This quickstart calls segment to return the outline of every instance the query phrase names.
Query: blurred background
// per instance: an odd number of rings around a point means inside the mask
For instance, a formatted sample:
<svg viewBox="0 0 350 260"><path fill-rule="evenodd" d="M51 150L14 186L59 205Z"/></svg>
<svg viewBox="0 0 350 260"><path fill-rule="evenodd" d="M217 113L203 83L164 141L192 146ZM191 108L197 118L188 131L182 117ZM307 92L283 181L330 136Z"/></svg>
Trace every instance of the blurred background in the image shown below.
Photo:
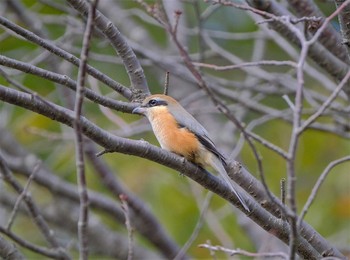
<svg viewBox="0 0 350 260"><path fill-rule="evenodd" d="M176 23L175 11L180 10L177 32L177 38L190 54L208 85L250 131L285 151L289 149L292 127L293 113L289 101L293 102L297 86L296 69L287 62L298 63L300 48L271 28L264 18L251 12L204 1L189 0L179 1L131 1L101 0L97 9L113 22L135 53L144 71L151 93L163 93L166 70L170 72L169 94L175 98L205 126L219 149L229 158L238 160L258 178L256 159L236 126L220 113L184 65L178 50L166 31L149 13L163 9L172 25ZM181 248L188 242L185 248L191 258L212 258L210 251L197 246L205 243L256 252L283 251L285 247L225 201L173 170L142 158L109 152L100 158L110 169L119 183L135 194L152 213L170 238ZM37 160L41 161L48 177L76 188L74 133L72 129L35 113L0 101L1 152L17 179L25 186ZM321 117L301 134L295 160L297 180L296 192L298 211L300 212L317 180L328 164L350 154L349 127L349 102L343 91ZM78 12L63 0L9 0L0 2L0 15L79 58L84 30L84 21ZM342 250L350 250L350 188L349 161L332 169L305 218L308 223L333 244ZM77 202L68 196L63 195L50 185L33 181L29 187L30 193L59 239L77 257L77 240L74 223L77 218ZM77 80L77 67L2 26L0 30L0 55L36 66ZM139 116L112 110L85 99L83 113L86 118L112 134L133 139L143 139L153 144L158 144L146 119ZM52 81L0 64L0 85L17 89L16 82L44 99L70 109L74 103L74 91ZM302 118L306 119L315 112L330 95L340 80L333 77L313 59L307 59L304 71L304 107ZM130 87L130 81L123 63L108 40L97 29L92 36L89 64L124 86ZM286 177L286 161L281 155L258 142L254 142L262 158L265 176L271 192L280 197L280 180ZM101 227L95 232L107 232L101 237L120 235L121 241L127 241L127 233L123 221L116 221L110 209L104 210L92 206L90 221ZM45 245L45 240L26 213L16 216L11 230L24 239L38 245ZM119 208L119 200L105 185L93 164L87 159L86 169L89 189L110 200ZM7 184L0 182L0 225L7 225L16 195ZM162 251L136 230L134 234L135 246L143 250L140 256L161 257ZM103 96L118 100L129 101L93 77L88 77L86 87ZM124 258L115 252L111 253L96 247L91 249L91 259ZM336 9L333 1L314 1L314 5L327 17ZM288 1L274 1L293 17L300 17ZM35 258L39 255L20 246L20 250L28 258ZM340 35L339 21L335 18L330 25ZM298 23L294 27L303 32L304 23ZM225 253L215 253L218 258L226 257ZM261 61L276 61L266 65ZM221 66L238 66L226 69ZM145 5L152 8L147 13ZM96 152L103 150L97 146Z"/></svg>

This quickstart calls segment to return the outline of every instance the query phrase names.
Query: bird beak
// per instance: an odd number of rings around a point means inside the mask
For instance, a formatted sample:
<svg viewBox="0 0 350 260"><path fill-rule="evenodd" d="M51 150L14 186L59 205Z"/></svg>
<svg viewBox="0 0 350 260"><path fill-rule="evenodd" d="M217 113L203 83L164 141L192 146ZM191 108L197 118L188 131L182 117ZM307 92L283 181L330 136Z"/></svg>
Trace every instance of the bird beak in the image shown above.
<svg viewBox="0 0 350 260"><path fill-rule="evenodd" d="M132 113L135 114L145 115L146 111L146 108L139 106L140 107L135 107L137 108L133 109Z"/></svg>

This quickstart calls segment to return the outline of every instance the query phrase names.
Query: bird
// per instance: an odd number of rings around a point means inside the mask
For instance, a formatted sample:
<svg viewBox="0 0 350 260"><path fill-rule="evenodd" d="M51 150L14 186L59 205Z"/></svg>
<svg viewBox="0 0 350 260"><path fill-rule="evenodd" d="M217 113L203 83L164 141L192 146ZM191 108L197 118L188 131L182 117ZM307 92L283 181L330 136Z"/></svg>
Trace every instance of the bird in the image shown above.
<svg viewBox="0 0 350 260"><path fill-rule="evenodd" d="M166 150L170 151L184 157L189 161L201 167L209 166L219 173L222 178L236 196L246 211L250 212L249 208L243 198L236 190L225 169L226 161L225 157L217 149L213 141L209 138L209 134L203 126L173 98L167 95L162 94L148 95L139 106L133 109L132 113L146 116L150 123L153 131L161 147Z"/></svg>

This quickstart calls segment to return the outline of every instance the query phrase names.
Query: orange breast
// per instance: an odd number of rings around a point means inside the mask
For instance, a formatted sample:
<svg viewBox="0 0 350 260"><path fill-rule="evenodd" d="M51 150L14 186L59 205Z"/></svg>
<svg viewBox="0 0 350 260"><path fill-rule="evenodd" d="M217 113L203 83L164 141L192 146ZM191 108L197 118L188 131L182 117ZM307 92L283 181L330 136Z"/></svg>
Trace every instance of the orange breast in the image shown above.
<svg viewBox="0 0 350 260"><path fill-rule="evenodd" d="M177 123L175 119L171 114L167 112L167 108L158 108L157 111L153 111L153 113L148 115L154 132L154 133L162 148L173 152L183 156L189 160L194 161L200 145L199 141L193 133L189 131L185 128L179 128Z"/></svg>

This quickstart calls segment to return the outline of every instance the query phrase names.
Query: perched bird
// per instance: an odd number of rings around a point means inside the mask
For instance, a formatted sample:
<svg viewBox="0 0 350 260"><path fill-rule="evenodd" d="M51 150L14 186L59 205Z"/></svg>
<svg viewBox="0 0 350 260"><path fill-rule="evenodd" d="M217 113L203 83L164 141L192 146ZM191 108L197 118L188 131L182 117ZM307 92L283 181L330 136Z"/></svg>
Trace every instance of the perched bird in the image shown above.
<svg viewBox="0 0 350 260"><path fill-rule="evenodd" d="M155 135L162 148L175 153L184 157L188 160L200 166L210 166L215 169L229 186L242 204L246 211L250 211L243 199L235 189L224 167L226 164L224 156L217 150L206 129L173 98L165 95L158 94L147 97L140 106L135 108L132 112L136 114L140 114L146 116L150 122Z"/></svg>

